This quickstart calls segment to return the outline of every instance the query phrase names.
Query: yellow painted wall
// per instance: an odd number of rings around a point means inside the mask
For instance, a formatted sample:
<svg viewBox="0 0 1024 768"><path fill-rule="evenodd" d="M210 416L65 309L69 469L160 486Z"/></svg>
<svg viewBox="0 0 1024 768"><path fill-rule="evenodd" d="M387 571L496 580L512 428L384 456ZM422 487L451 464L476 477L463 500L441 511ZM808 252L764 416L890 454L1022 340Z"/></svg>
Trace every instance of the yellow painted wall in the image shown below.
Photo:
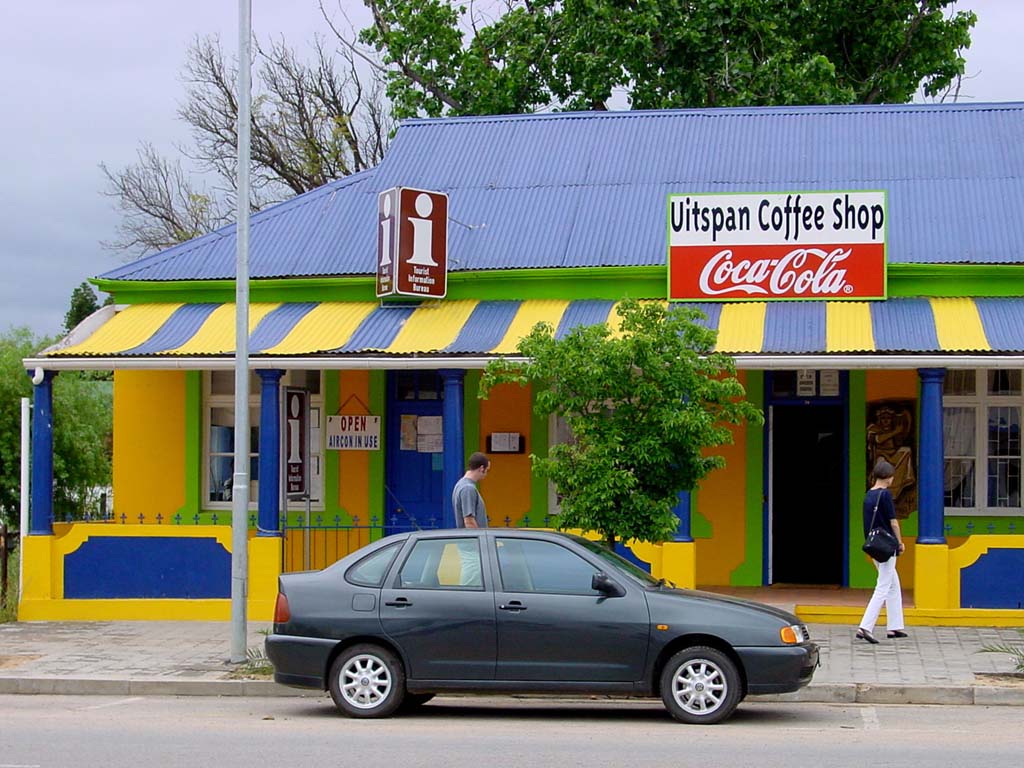
<svg viewBox="0 0 1024 768"><path fill-rule="evenodd" d="M725 457L726 467L714 471L703 480L694 496L693 510L697 513L691 520L691 527L696 543L696 580L699 585L730 585L730 575L743 561L745 556L746 498L746 428L742 426L729 426L735 443L708 452ZM697 515L703 517L711 526L711 538L698 538Z"/></svg>
<svg viewBox="0 0 1024 768"><path fill-rule="evenodd" d="M328 460L337 460L339 465L338 502L343 511L350 516L358 516L361 525L369 525L369 490L370 476L369 467L370 451L327 451ZM370 377L368 371L341 371L339 379L339 403L344 404L338 413L345 415L366 415L367 411L363 404L370 405ZM382 423L382 437L385 428Z"/></svg>
<svg viewBox="0 0 1024 768"><path fill-rule="evenodd" d="M178 512L185 504L185 410L186 374L182 371L115 371L114 378L113 454L113 495L115 516L125 515L130 522L142 514L152 521L158 513L166 519Z"/></svg>
<svg viewBox="0 0 1024 768"><path fill-rule="evenodd" d="M488 398L480 401L480 443L477 447L467 446L468 450L486 451L486 437L493 432L519 432L526 438L526 451L521 454L487 454L492 464L486 479L478 485L485 502L489 521L492 526L504 526L506 517L510 518L513 525L530 511L531 469L529 454L534 449L530 432L531 418L531 389L513 384L495 386L491 391Z"/></svg>

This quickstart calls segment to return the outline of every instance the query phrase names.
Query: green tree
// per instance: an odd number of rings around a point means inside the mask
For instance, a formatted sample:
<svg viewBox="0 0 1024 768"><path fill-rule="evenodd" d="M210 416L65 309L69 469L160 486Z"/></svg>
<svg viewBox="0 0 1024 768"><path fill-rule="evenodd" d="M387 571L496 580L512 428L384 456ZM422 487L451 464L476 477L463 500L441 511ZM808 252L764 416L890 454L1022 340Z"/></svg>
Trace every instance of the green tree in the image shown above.
<svg viewBox="0 0 1024 768"><path fill-rule="evenodd" d="M361 40L375 48L389 68L387 92L399 117L515 113L554 109L605 110L616 93L623 93L635 109L836 103L899 103L909 101L919 89L931 97L955 87L964 71L963 51L968 47L975 14L951 9L956 0L507 0L506 11L491 18L479 10L483 5L451 0L363 0L372 12L373 24L361 33Z"/></svg>
<svg viewBox="0 0 1024 768"><path fill-rule="evenodd" d="M550 324L539 324L517 346L525 361L499 359L487 365L480 388L484 396L496 383L532 384L537 414L556 414L565 420L573 436L572 441L554 446L546 458L530 455L536 473L552 481L561 498L560 527L599 532L610 547L617 540L663 541L670 537L679 523L673 512L679 490L693 490L709 472L724 465L724 459L706 450L732 442L728 424L763 420L759 410L743 399L745 390L736 378L732 358L712 351L717 333L696 322L701 313L691 309L667 308L660 302L641 303L631 300L620 303L621 325L617 334L606 324L578 327L561 339L555 339Z"/></svg>
<svg viewBox="0 0 1024 768"><path fill-rule="evenodd" d="M110 382L93 380L77 372L62 372L54 380L54 494L55 514L58 519L77 518L97 511L99 496L110 483L111 473L112 388ZM21 427L20 398L32 396L32 384L22 364L24 358L31 357L50 344L53 340L37 339L28 328L15 328L0 336L0 515L10 525L18 525L20 504L20 484Z"/></svg>
<svg viewBox="0 0 1024 768"><path fill-rule="evenodd" d="M83 282L74 289L71 296L69 309L64 318L64 332L68 333L77 326L80 322L99 309L99 304L95 293L87 282Z"/></svg>

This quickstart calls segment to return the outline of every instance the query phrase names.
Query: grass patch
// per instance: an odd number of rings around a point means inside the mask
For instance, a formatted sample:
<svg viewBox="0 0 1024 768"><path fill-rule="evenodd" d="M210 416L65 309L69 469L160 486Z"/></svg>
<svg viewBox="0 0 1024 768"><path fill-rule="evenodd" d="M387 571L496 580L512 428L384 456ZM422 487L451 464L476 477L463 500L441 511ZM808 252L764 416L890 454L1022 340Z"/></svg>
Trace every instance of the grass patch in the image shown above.
<svg viewBox="0 0 1024 768"><path fill-rule="evenodd" d="M17 610L19 599L19 562L20 552L16 550L8 556L8 570L7 591L0 606L0 623L9 623L17 620Z"/></svg>
<svg viewBox="0 0 1024 768"><path fill-rule="evenodd" d="M262 647L248 647L247 652L247 661L227 674L227 679L256 680L270 680L273 676L273 668Z"/></svg>

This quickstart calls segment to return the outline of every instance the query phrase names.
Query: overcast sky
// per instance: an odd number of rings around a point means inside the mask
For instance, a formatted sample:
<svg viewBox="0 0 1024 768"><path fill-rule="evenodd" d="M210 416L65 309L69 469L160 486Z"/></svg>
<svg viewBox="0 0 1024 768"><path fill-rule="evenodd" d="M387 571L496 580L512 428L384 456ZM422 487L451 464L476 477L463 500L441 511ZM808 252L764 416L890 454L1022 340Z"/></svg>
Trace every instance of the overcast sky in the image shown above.
<svg viewBox="0 0 1024 768"><path fill-rule="evenodd" d="M226 51L237 51L238 0L53 0L38 2L0 1L0 101L7 116L0 125L4 180L0 202L0 332L23 324L42 336L60 333L72 290L83 281L122 264L124 257L102 247L101 241L113 239L119 217L112 200L101 194L105 184L98 163L117 169L133 162L139 141L149 141L168 156L189 134L174 114L184 95L180 74L186 48L194 37L218 32ZM959 7L973 9L978 15L960 101L1024 101L1024 46L1019 39L1024 26L1024 3L1020 0L960 0ZM261 41L280 34L296 48L326 30L316 0L252 0L253 31ZM361 0L340 0L358 21L366 19Z"/></svg>

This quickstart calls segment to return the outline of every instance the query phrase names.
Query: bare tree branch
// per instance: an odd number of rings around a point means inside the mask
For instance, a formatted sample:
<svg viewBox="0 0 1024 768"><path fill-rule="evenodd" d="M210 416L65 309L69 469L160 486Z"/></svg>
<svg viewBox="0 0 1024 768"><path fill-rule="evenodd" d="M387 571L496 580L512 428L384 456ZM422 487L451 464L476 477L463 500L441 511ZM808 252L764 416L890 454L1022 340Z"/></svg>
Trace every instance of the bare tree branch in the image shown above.
<svg viewBox="0 0 1024 768"><path fill-rule="evenodd" d="M107 180L105 194L116 199L123 214L116 240L103 243L105 247L123 251L134 257L156 250L161 250L205 233L228 222L227 209L223 201L196 188L178 161L172 162L161 156L152 145L143 143L137 151L138 162L118 171L112 171L103 163L100 167Z"/></svg>
<svg viewBox="0 0 1024 768"><path fill-rule="evenodd" d="M254 48L256 73L251 116L251 205L254 210L377 165L382 158L394 126L379 75L358 70L352 48L328 51L322 39L315 39L311 62L302 61L282 40ZM227 61L217 37L197 38L188 49L183 70L187 96L177 115L191 128L192 144L179 150L201 173L213 175L213 193L197 192L179 161L167 161L149 144L141 145L138 163L117 172L101 166L109 184L106 194L117 199L124 216L117 239L104 245L139 256L184 241L230 221L236 188L237 136L236 65Z"/></svg>

